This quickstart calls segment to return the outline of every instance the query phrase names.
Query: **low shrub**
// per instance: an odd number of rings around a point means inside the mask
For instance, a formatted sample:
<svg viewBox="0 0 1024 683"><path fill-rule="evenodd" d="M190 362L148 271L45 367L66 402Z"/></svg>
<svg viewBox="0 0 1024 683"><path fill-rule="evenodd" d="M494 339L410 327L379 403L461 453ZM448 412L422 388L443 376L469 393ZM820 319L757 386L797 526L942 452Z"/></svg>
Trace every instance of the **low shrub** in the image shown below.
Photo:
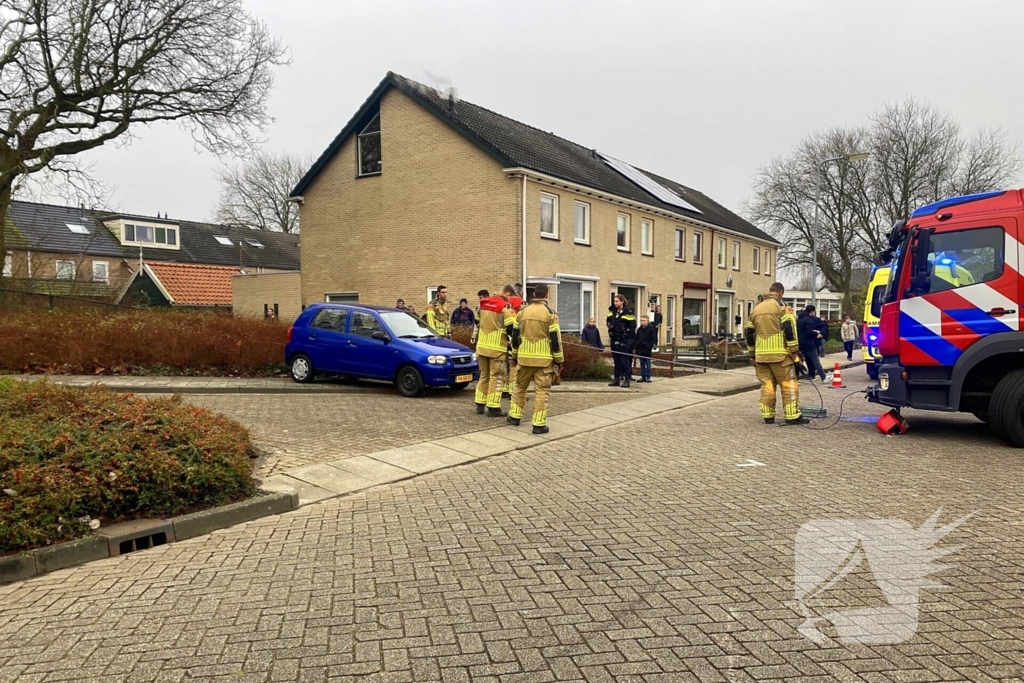
<svg viewBox="0 0 1024 683"><path fill-rule="evenodd" d="M251 462L252 448L247 430L234 421L183 403L179 397L148 400L96 387L82 390L43 382L25 382L6 379L0 385L0 555L88 536L93 519L106 524L132 519L168 516L234 502L256 494Z"/></svg>
<svg viewBox="0 0 1024 683"><path fill-rule="evenodd" d="M592 381L607 380L611 375L611 367L601 355L598 350L583 344L579 338L569 334L562 334L563 352L565 359L562 369L561 380L566 381ZM451 339L475 349L475 345L470 343L473 328L459 327L453 327L451 335Z"/></svg>
<svg viewBox="0 0 1024 683"><path fill-rule="evenodd" d="M20 372L74 374L138 374L267 376L285 372L283 359L287 325L274 321L203 312L165 310L91 310L45 312L11 311L0 317L0 372Z"/></svg>

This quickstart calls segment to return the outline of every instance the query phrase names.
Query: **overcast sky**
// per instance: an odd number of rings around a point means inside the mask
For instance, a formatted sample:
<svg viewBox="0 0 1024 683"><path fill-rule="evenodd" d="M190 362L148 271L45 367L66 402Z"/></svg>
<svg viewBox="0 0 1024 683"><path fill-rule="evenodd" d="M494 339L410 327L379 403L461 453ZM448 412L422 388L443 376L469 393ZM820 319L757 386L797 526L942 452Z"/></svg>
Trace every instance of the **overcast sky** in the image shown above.
<svg viewBox="0 0 1024 683"><path fill-rule="evenodd" d="M453 1L247 0L247 6L291 47L292 65L278 69L269 108L275 121L265 134L267 150L320 153L389 70L437 86L456 85L459 97L697 188L736 211L748 196L756 169L773 156L784 155L810 130L860 123L887 104L911 96L929 101L954 114L967 130L1002 126L1014 140L1024 140L1023 3L1019 0L922 1L834 0L674 0L648 2L497 0ZM97 177L116 187L113 203L126 211L198 220L211 219L219 190L213 175L219 160L193 149L189 136L173 126L142 128L129 148L109 147L88 154Z"/></svg>

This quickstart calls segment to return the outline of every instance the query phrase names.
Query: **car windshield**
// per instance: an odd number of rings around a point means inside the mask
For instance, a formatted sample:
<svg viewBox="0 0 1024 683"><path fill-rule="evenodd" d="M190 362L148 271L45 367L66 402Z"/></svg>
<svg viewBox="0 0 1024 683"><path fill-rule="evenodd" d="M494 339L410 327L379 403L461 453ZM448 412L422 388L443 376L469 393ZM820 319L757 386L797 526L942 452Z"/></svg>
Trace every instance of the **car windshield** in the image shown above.
<svg viewBox="0 0 1024 683"><path fill-rule="evenodd" d="M437 336L422 320L407 312L394 310L396 311L381 311L380 316L388 327L396 337L403 338L432 338Z"/></svg>

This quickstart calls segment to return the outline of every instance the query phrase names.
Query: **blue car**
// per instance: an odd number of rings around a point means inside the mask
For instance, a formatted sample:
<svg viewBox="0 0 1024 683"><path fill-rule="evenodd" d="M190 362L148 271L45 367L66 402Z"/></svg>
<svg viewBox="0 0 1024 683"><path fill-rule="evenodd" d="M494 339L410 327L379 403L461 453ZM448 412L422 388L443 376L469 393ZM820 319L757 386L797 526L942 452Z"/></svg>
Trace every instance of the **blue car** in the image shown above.
<svg viewBox="0 0 1024 683"><path fill-rule="evenodd" d="M382 380L394 382L403 395L411 397L420 395L426 387L452 387L460 390L478 378L479 370L476 354L468 347L437 335L420 319L403 310L360 305L325 304L311 304L302 312L288 331L285 358L294 380L301 383L312 382L318 373L332 373L347 377Z"/></svg>

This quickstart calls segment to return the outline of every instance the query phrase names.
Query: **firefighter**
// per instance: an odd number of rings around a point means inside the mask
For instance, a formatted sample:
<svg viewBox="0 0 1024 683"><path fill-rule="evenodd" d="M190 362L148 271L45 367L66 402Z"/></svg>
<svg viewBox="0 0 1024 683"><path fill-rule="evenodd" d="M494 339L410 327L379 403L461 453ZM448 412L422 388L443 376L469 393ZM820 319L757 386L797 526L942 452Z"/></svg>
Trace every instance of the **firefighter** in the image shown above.
<svg viewBox="0 0 1024 683"><path fill-rule="evenodd" d="M630 387L632 364L632 352L636 328L636 318L625 297L620 294L616 294L613 299L613 303L609 308L606 323L609 334L614 366L614 379L608 386L621 386L626 389Z"/></svg>
<svg viewBox="0 0 1024 683"><path fill-rule="evenodd" d="M502 292L510 301L514 314L518 315L524 304L522 297L522 285L518 284L511 286L507 285L503 288ZM507 366L507 372L503 386L503 395L511 397L516 381L517 366L510 362ZM512 354L511 338L509 340L509 358Z"/></svg>
<svg viewBox="0 0 1024 683"><path fill-rule="evenodd" d="M761 381L760 404L761 414L766 424L774 424L776 412L776 388L781 390L786 425L808 424L809 420L803 417L799 405L799 389L796 365L799 359L798 341L795 317L792 310L783 303L784 287L781 283L775 282L759 304L753 308L745 327L745 334L751 359L755 366L757 378Z"/></svg>
<svg viewBox="0 0 1024 683"><path fill-rule="evenodd" d="M444 285L439 285L436 291L436 298L429 303L426 314L427 318L426 321L429 327L440 337L450 337L450 315L447 309L447 287Z"/></svg>
<svg viewBox="0 0 1024 683"><path fill-rule="evenodd" d="M502 385L508 364L508 344L517 325L517 321L506 293L503 289L502 295L488 296L480 298L480 312L472 338L475 343L480 371L480 377L475 394L476 410L478 414L486 414L490 417L501 417L507 414L501 410Z"/></svg>
<svg viewBox="0 0 1024 683"><path fill-rule="evenodd" d="M513 331L513 361L518 367L515 387L507 420L510 424L518 426L523 415L527 390L532 381L535 387L535 393L532 417L533 434L549 433L546 424L548 400L553 375L560 372L564 359L557 316L547 303L548 288L547 284L537 284L531 303L522 310L518 317L518 328Z"/></svg>

